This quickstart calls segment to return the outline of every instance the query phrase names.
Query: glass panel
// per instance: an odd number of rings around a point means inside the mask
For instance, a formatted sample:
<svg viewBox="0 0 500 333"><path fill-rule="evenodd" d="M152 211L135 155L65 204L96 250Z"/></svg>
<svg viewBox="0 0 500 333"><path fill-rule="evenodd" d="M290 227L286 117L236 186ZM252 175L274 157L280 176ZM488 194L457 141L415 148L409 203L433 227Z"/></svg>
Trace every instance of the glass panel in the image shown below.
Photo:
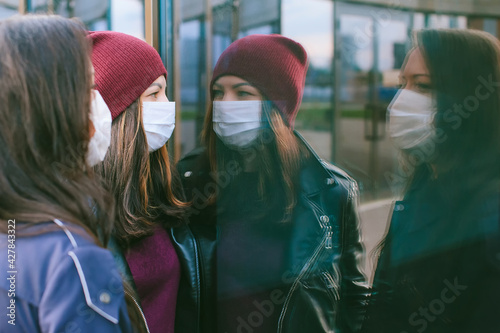
<svg viewBox="0 0 500 333"><path fill-rule="evenodd" d="M144 1L140 0L111 0L111 15L110 20L111 30L126 33L141 39L145 40L145 28ZM78 0L82 2L87 0Z"/></svg>
<svg viewBox="0 0 500 333"><path fill-rule="evenodd" d="M31 12L41 13L52 12L65 17L77 17L85 23L89 30L110 30L122 32L143 39L145 38L144 5L143 0L112 0L108 1L98 0L31 0ZM18 0L5 0L0 2L0 17L12 15L13 7L17 11ZM3 9L4 4L8 4L10 12ZM15 7L12 6L15 1Z"/></svg>
<svg viewBox="0 0 500 333"><path fill-rule="evenodd" d="M0 0L0 19L4 19L17 14L19 13L19 0Z"/></svg>
<svg viewBox="0 0 500 333"><path fill-rule="evenodd" d="M196 141L198 132L196 119L203 116L203 107L200 108L200 96L203 85L201 83L202 58L203 50L201 48L201 22L198 20L191 21L182 23L180 27L180 44L181 48L180 53L180 63L182 76L181 81L182 120L182 153L187 153L196 147ZM199 119L200 125L202 120Z"/></svg>
<svg viewBox="0 0 500 333"><path fill-rule="evenodd" d="M363 195L372 182L369 175L368 156L369 146L364 134L364 111L370 97L370 83L373 79L374 50L373 39L368 35L373 28L372 17L339 13L340 27L339 35L341 39L341 72L337 74L341 83L337 90L340 94L336 98L340 99L340 125L335 129L339 131L336 144L338 153L335 163L344 168L354 176L358 182Z"/></svg>
<svg viewBox="0 0 500 333"><path fill-rule="evenodd" d="M273 27L270 25L263 25L265 26L261 26L254 28L253 28L243 31L238 34L238 38L241 38L249 35L256 34L269 34L273 33Z"/></svg>
<svg viewBox="0 0 500 333"><path fill-rule="evenodd" d="M229 2L224 5L214 8L213 13L213 32L212 51L212 55L213 67L214 67L219 57L226 48L231 44L232 38L232 33L233 17L234 13L232 5Z"/></svg>
<svg viewBox="0 0 500 333"><path fill-rule="evenodd" d="M425 15L422 13L414 13L413 16L413 29L418 30L425 28Z"/></svg>
<svg viewBox="0 0 500 333"><path fill-rule="evenodd" d="M485 19L484 22L484 31L485 31L497 37L497 29L498 20L494 19Z"/></svg>
<svg viewBox="0 0 500 333"><path fill-rule="evenodd" d="M333 110L331 102L332 98L332 69L333 45L333 3L325 1L319 1L283 0L282 35L291 38L302 44L307 51L310 61L302 103L296 121L295 127L312 146L319 155L326 160L331 160L331 121Z"/></svg>
<svg viewBox="0 0 500 333"><path fill-rule="evenodd" d="M450 26L450 20L449 16L443 15L430 15L430 28L449 28Z"/></svg>
<svg viewBox="0 0 500 333"><path fill-rule="evenodd" d="M467 17L463 16L459 16L458 18L457 16L457 28L464 29L468 28L467 27Z"/></svg>

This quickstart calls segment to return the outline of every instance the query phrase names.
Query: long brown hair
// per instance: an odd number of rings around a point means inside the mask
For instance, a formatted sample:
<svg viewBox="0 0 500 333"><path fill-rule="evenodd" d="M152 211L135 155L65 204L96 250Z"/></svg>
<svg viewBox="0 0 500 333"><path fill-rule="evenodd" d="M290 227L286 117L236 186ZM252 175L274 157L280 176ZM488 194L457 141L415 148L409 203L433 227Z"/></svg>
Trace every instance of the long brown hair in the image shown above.
<svg viewBox="0 0 500 333"><path fill-rule="evenodd" d="M452 191L454 195L465 195L462 199L468 202L470 193L476 190L500 175L498 167L500 160L500 91L496 85L500 80L500 41L488 33L475 30L451 29L424 29L416 32L413 39L414 49L420 49L430 73L432 85L431 89L436 102L437 111L433 121L439 138L429 145L402 152L399 174L399 184L406 192L421 174L428 174L429 163L433 165L434 173L439 176L439 183L447 179L449 188L456 188L459 183L463 191ZM487 91L486 97L479 99L478 92ZM490 80L495 84L485 84ZM460 107L462 112L456 112Z"/></svg>
<svg viewBox="0 0 500 333"><path fill-rule="evenodd" d="M403 153L398 176L400 180L397 185L403 188L405 195L411 188L424 186L430 183L429 178L435 172L433 182L442 188L447 202L452 203L454 208L450 213L456 215L457 221L468 212L474 212L492 192L497 193L500 180L500 90L497 85L500 80L500 41L490 34L482 31L457 29L424 29L416 32L413 40L414 48L420 49L431 76L432 91L436 101L437 111L433 122L440 139L427 146ZM389 240L386 236L372 253L374 257L379 256ZM453 232L468 232L469 223L457 223ZM489 93L484 98L478 99L478 88ZM477 99L476 107L470 107L466 102ZM456 111L457 107L462 107L463 114ZM430 163L433 167L432 171L428 170ZM429 163L425 157L433 158ZM426 156L430 150L433 156Z"/></svg>
<svg viewBox="0 0 500 333"><path fill-rule="evenodd" d="M289 221L296 203L296 184L302 159L307 155L307 151L300 144L292 130L286 123L281 114L271 101L264 101L263 106L263 122L269 124L269 128L263 128L257 146L259 146L257 159L259 178L257 186L260 197L270 203L268 196L273 196L278 188L285 198L282 221ZM227 148L221 143L213 129L213 105L210 105L204 121L202 136L202 142L206 147L206 153L208 157L211 172L215 173L219 170L225 170L227 162L237 160L239 154L245 154L249 151L233 151ZM208 204L216 203L217 191L213 191L208 198ZM252 153L256 153L255 149Z"/></svg>
<svg viewBox="0 0 500 333"><path fill-rule="evenodd" d="M133 103L113 121L111 144L104 162L96 167L97 172L101 174L114 195L117 206L117 214L114 234L121 245L127 247L133 241L152 234L154 225L158 223L167 227L179 225L182 221L187 204L182 201L182 191L180 181L175 169L171 167L166 145L154 152L149 153L147 141L142 120L142 110L140 98Z"/></svg>
<svg viewBox="0 0 500 333"><path fill-rule="evenodd" d="M91 124L89 118L92 80L90 57L90 47L83 24L78 21L55 16L36 15L11 18L0 22L0 223L1 232L6 233L8 219L14 219L24 222L35 223L59 219L81 226L94 236L99 231L105 244L112 229L114 211L111 198L93 178L86 161Z"/></svg>

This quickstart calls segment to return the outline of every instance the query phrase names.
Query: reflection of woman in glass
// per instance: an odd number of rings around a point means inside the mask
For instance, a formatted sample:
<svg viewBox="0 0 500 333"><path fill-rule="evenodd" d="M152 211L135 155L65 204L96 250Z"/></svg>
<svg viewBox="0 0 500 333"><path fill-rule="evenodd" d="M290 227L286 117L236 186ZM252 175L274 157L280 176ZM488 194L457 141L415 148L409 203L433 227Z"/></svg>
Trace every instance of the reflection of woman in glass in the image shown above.
<svg viewBox="0 0 500 333"><path fill-rule="evenodd" d="M499 182L500 178L500 42L485 32L458 30L425 30L417 32L415 46L410 52L401 73L403 88L389 107L389 127L392 138L403 154L405 162L392 180L406 183L404 199L396 203L388 233L381 245L381 252L374 280L374 291L364 327L365 332L496 332L500 324L498 313L498 299L500 292Z"/></svg>
<svg viewBox="0 0 500 333"><path fill-rule="evenodd" d="M188 155L179 164L186 190L194 204L190 213L191 227L195 232L203 259L201 265L202 297L205 297L202 322L203 332L349 332L359 325L362 300L365 296L364 277L357 268L362 254L355 208L357 197L356 183L342 171L322 161L292 128L301 100L307 67L307 55L300 44L279 35L252 35L234 42L220 57L215 68L211 86L212 105L206 116L203 137L204 148Z"/></svg>

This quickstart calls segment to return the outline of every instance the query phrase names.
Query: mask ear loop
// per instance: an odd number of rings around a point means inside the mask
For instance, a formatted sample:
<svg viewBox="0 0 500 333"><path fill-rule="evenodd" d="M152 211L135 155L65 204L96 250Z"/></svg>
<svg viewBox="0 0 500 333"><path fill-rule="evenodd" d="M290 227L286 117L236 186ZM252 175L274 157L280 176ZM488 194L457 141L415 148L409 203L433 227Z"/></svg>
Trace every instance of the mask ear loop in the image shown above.
<svg viewBox="0 0 500 333"><path fill-rule="evenodd" d="M262 106L261 129L261 134L259 135L261 144L267 144L271 142L274 138L274 133L271 126L271 116L273 112L278 112L274 105L271 101L265 100L267 101L262 101Z"/></svg>

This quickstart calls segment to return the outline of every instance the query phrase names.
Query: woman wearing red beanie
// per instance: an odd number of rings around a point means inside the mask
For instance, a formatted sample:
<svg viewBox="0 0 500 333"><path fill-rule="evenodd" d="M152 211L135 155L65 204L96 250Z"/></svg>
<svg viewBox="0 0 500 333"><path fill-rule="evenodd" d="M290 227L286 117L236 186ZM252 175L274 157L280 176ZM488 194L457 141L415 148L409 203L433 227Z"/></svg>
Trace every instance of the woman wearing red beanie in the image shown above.
<svg viewBox="0 0 500 333"><path fill-rule="evenodd" d="M142 40L122 33L105 31L89 33L93 43L92 59L95 69L96 89L100 92L110 109L113 120L111 145L105 161L95 169L103 176L117 203L117 215L111 248L126 280L132 288L127 292L143 315L145 324L149 332L172 333L174 328L181 272L181 268L192 261L189 250L185 250L182 241L186 239L190 245L189 230L183 224L186 205L182 200L182 191L178 175L171 169L166 143L175 127L175 102L169 102L166 96L166 70L156 50Z"/></svg>
<svg viewBox="0 0 500 333"><path fill-rule="evenodd" d="M307 54L300 44L279 35L252 35L238 40L225 50L216 64L211 85L212 104L206 116L202 140L204 148L187 155L178 165L186 192L193 205L188 213L191 227L200 246L202 292L203 296L201 324L204 332L353 332L359 328L367 292L364 275L360 271L363 250L360 241L357 213L357 183L341 170L321 160L292 127L300 105L307 69Z"/></svg>

